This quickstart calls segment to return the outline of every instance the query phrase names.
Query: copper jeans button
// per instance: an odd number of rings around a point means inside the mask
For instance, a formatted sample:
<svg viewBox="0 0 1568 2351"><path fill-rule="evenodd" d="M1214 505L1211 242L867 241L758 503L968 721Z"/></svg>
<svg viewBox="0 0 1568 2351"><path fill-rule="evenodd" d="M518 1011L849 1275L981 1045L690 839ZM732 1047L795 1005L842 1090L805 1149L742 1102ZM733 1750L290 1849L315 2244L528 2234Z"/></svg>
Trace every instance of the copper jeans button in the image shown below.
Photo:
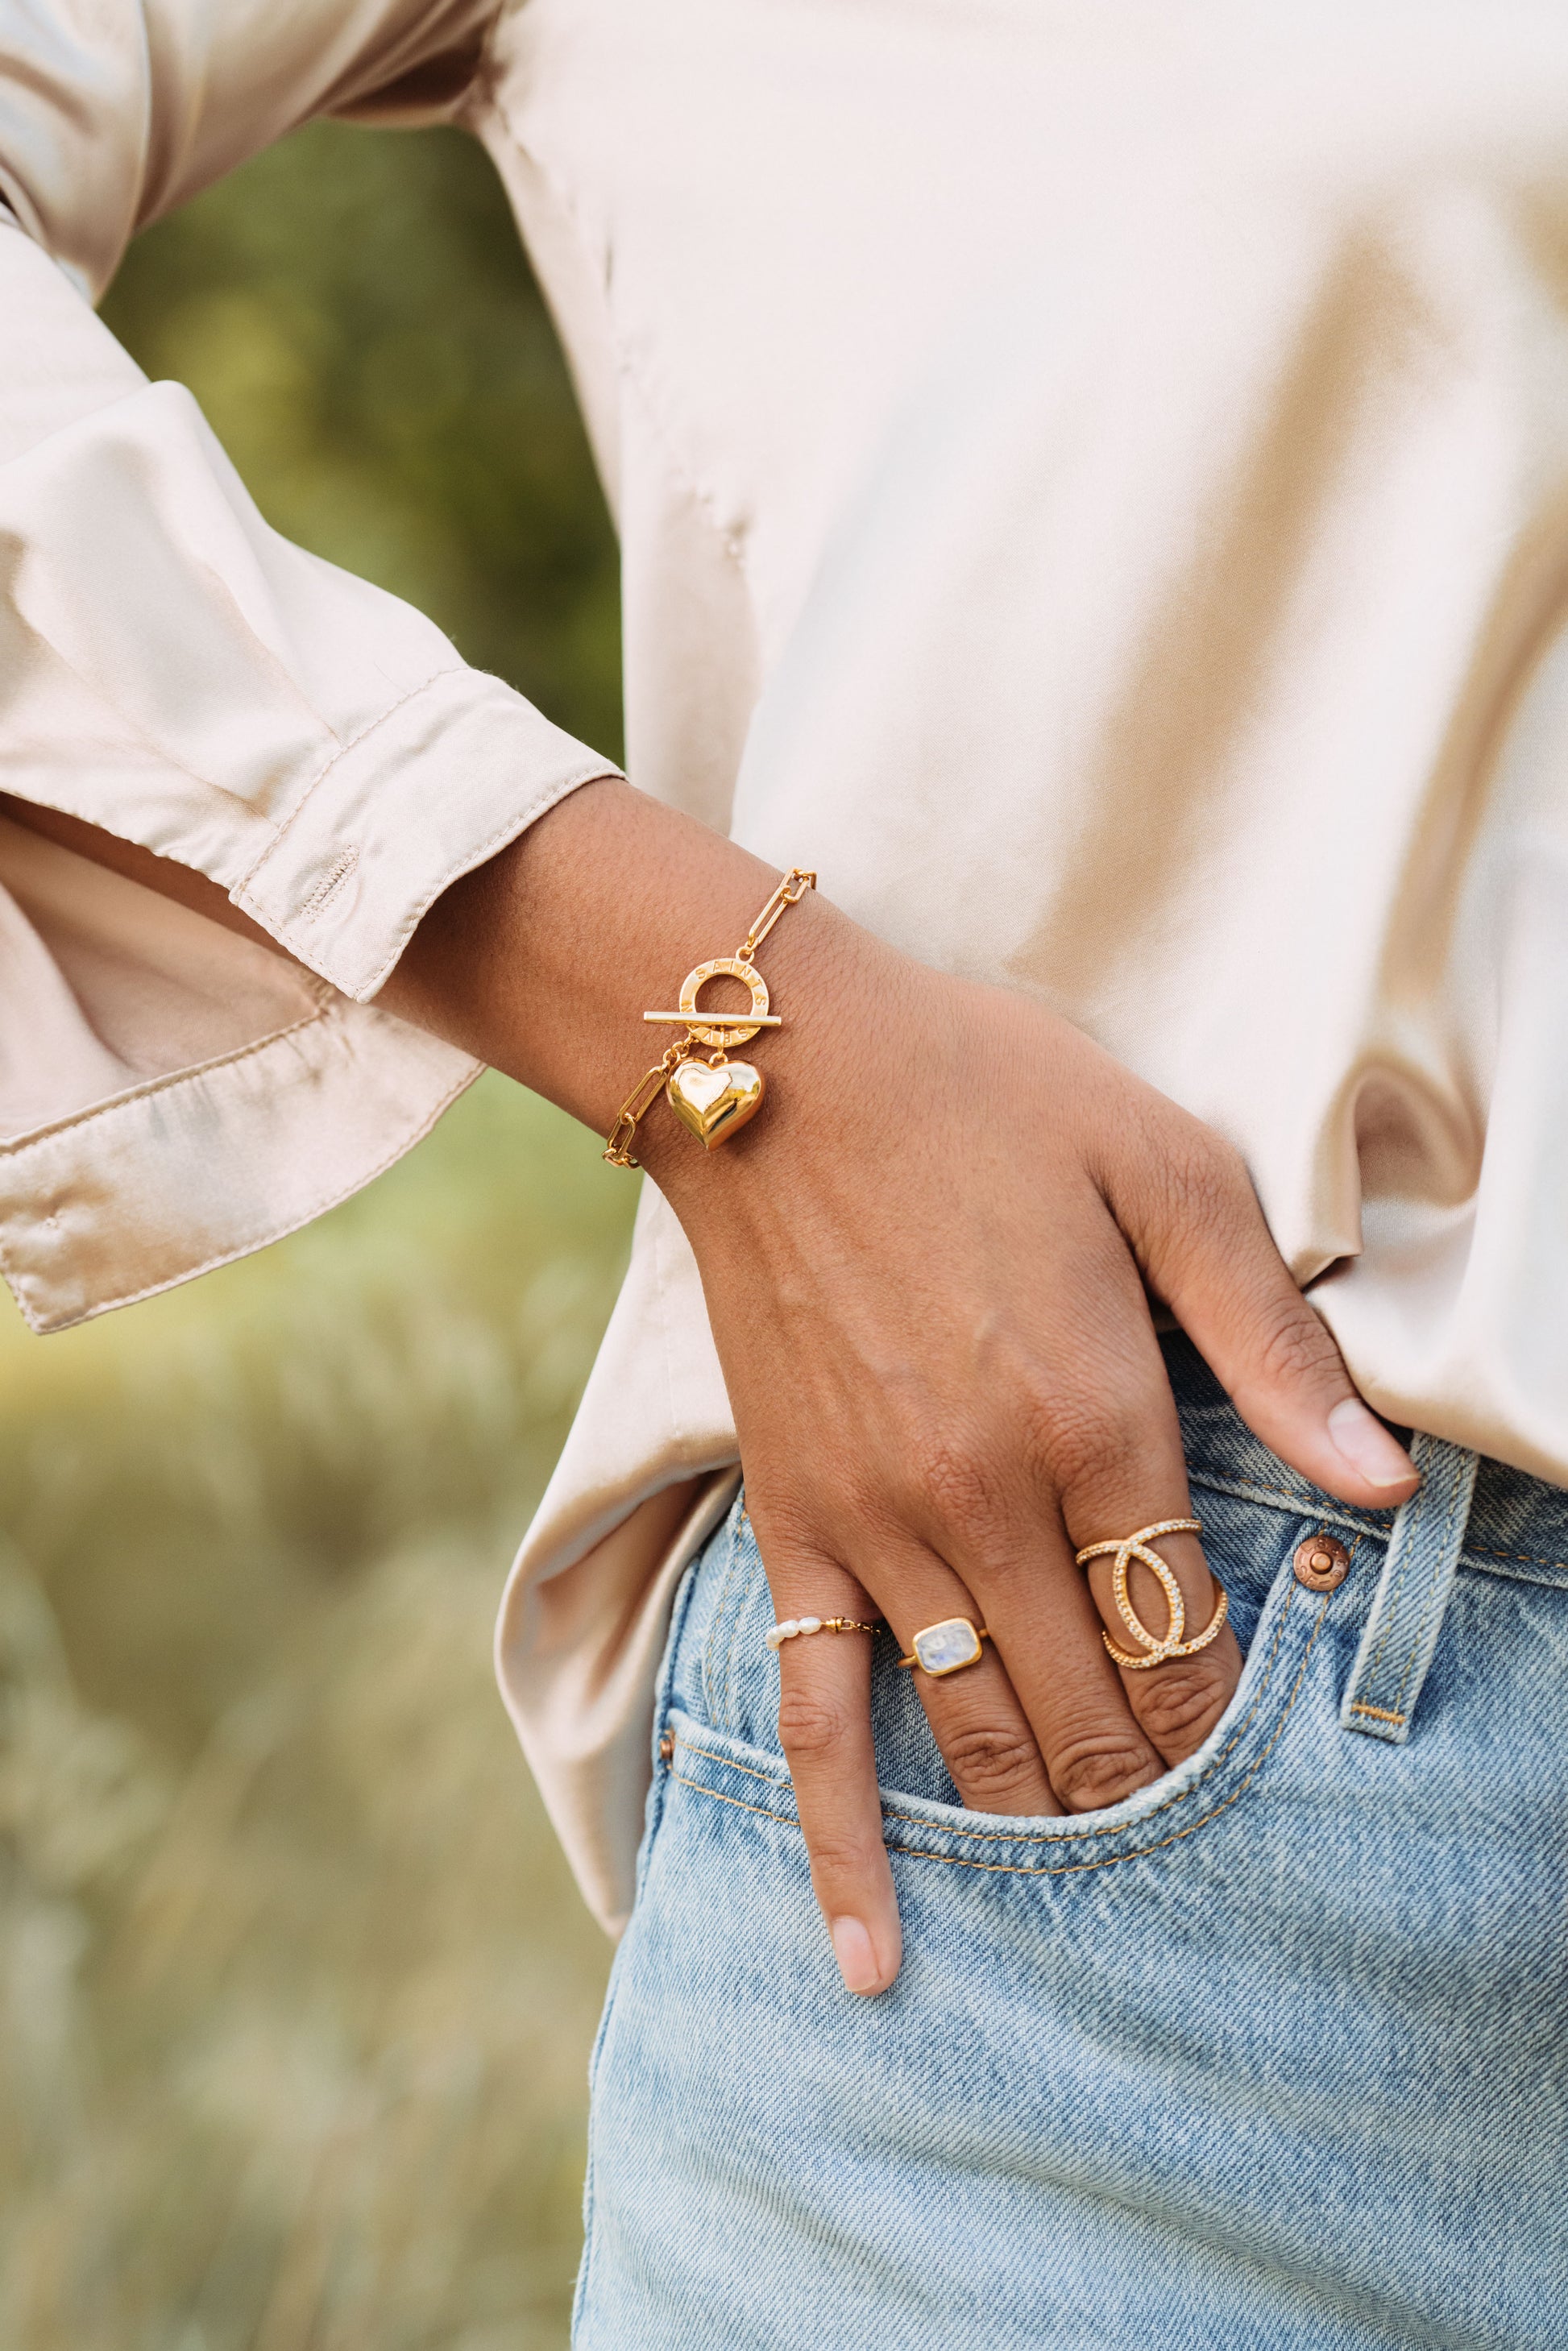
<svg viewBox="0 0 1568 2351"><path fill-rule="evenodd" d="M1333 1538L1319 1534L1300 1544L1295 1552L1293 1565L1297 1580L1309 1589L1326 1593L1336 1589L1347 1574L1350 1563L1349 1555L1343 1544Z"/></svg>

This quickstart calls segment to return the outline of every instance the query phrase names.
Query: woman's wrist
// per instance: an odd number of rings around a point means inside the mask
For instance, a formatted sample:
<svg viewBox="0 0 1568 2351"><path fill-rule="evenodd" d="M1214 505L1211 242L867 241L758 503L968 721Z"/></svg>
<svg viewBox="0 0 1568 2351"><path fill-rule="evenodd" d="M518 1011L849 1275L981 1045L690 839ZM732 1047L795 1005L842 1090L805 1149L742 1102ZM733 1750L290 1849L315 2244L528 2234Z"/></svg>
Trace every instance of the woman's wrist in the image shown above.
<svg viewBox="0 0 1568 2351"><path fill-rule="evenodd" d="M388 1009L436 1031L543 1094L599 1132L606 1134L633 1079L661 1050L641 1015L666 997L690 966L737 937L778 876L760 860L614 778L580 787L486 865L451 886L429 911L379 999Z"/></svg>
<svg viewBox="0 0 1568 2351"><path fill-rule="evenodd" d="M604 1135L637 1080L657 1061L672 1032L644 1022L643 1011L674 1006L684 976L700 962L734 955L779 873L717 834L612 779L577 790L487 865L455 884L428 914L379 1001L532 1087ZM756 955L781 1026L762 1030L745 1049L767 1083L762 1112L747 1128L709 1153L657 1099L637 1129L634 1155L682 1215L779 1158L798 1125L802 1089L831 1030L842 1030L856 990L865 1015L868 960L898 960L810 890L771 930ZM702 993L705 1008L741 1011L748 1000L740 982L718 977Z"/></svg>

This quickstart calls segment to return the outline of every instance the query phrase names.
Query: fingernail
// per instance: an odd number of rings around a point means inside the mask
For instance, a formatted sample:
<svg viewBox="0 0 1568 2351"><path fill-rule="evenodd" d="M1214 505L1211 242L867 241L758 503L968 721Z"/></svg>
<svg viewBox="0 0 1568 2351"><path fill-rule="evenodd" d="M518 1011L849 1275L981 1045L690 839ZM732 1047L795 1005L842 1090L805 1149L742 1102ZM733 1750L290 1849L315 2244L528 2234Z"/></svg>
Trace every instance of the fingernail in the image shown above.
<svg viewBox="0 0 1568 2351"><path fill-rule="evenodd" d="M1335 1447L1363 1479L1375 1487L1389 1488L1406 1483L1415 1473L1414 1463L1387 1429L1358 1398L1349 1397L1338 1404L1328 1416L1327 1426Z"/></svg>
<svg viewBox="0 0 1568 2351"><path fill-rule="evenodd" d="M872 1940L862 1922L846 1916L831 1922L831 1932L835 1956L847 1989L859 1995L875 1991L880 1986L880 1971Z"/></svg>

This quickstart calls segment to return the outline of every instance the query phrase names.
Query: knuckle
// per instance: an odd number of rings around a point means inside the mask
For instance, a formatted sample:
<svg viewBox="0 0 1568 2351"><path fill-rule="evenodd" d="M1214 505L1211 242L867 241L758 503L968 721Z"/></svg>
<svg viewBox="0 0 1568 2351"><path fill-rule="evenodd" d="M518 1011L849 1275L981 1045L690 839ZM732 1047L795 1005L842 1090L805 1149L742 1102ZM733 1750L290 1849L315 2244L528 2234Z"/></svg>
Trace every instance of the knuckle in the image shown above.
<svg viewBox="0 0 1568 2351"><path fill-rule="evenodd" d="M1153 1750L1145 1742L1113 1729L1100 1734L1089 1733L1069 1741L1060 1752L1052 1752L1048 1764L1051 1783L1063 1802L1074 1812L1095 1810L1119 1802L1160 1775L1162 1766Z"/></svg>
<svg viewBox="0 0 1568 2351"><path fill-rule="evenodd" d="M1162 1750L1197 1744L1218 1721L1230 1695L1224 1677L1212 1667L1173 1662L1143 1677L1150 1687L1135 1694L1134 1701L1140 1725Z"/></svg>
<svg viewBox="0 0 1568 2351"><path fill-rule="evenodd" d="M1208 1241L1258 1217L1256 1196L1244 1162L1232 1144L1193 1122L1174 1144L1167 1137L1155 1175L1158 1221L1173 1242L1179 1238Z"/></svg>
<svg viewBox="0 0 1568 2351"><path fill-rule="evenodd" d="M1258 1371L1270 1384L1294 1385L1323 1377L1325 1374L1341 1376L1341 1360L1334 1340L1313 1309L1293 1294L1281 1301L1263 1320L1255 1343Z"/></svg>
<svg viewBox="0 0 1568 2351"><path fill-rule="evenodd" d="M808 1577L832 1562L833 1547L829 1531L817 1507L817 1499L801 1489L798 1481L774 1480L765 1486L758 1478L748 1478L745 1491L747 1515L764 1557L774 1569L780 1567Z"/></svg>
<svg viewBox="0 0 1568 2351"><path fill-rule="evenodd" d="M874 1843L858 1841L840 1829L813 1824L806 1835L813 1880L821 1891L863 1881L880 1849Z"/></svg>
<svg viewBox="0 0 1568 2351"><path fill-rule="evenodd" d="M982 1810L1002 1799L1032 1789L1044 1773L1034 1740L1021 1725L974 1723L946 1732L941 1745L954 1780L967 1799Z"/></svg>
<svg viewBox="0 0 1568 2351"><path fill-rule="evenodd" d="M971 1437L947 1430L926 1437L915 1453L921 1480L929 1501L945 1522L970 1529L989 1527L997 1519L1000 1506L1000 1481L988 1449Z"/></svg>
<svg viewBox="0 0 1568 2351"><path fill-rule="evenodd" d="M1071 1507L1073 1498L1096 1490L1118 1491L1125 1485L1130 1469L1146 1446L1150 1413L1130 1396L1113 1398L1085 1395L1072 1400L1056 1400L1051 1406L1040 1449L1061 1498Z"/></svg>
<svg viewBox="0 0 1568 2351"><path fill-rule="evenodd" d="M1209 1129L1196 1125L1186 1137L1186 1146L1176 1154L1171 1164L1171 1182L1186 1215L1218 1221L1232 1218L1239 1207L1253 1205L1255 1197L1244 1161L1235 1147Z"/></svg>
<svg viewBox="0 0 1568 2351"><path fill-rule="evenodd" d="M787 1758L808 1765L829 1759L840 1747L851 1728L848 1709L828 1694L810 1688L789 1687L781 1691L778 1717L779 1734Z"/></svg>

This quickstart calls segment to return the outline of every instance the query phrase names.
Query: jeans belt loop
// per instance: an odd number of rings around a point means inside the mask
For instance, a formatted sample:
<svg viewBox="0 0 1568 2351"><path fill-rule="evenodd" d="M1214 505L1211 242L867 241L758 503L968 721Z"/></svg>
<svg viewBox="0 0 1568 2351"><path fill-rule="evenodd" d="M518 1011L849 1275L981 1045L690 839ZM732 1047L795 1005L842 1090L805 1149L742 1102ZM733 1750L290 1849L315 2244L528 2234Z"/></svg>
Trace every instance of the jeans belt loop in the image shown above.
<svg viewBox="0 0 1568 2351"><path fill-rule="evenodd" d="M1417 1432L1409 1448L1424 1482L1396 1517L1369 1619L1352 1670L1340 1716L1344 1729L1394 1743L1404 1743L1435 1651L1463 1548L1478 1467L1476 1452Z"/></svg>

